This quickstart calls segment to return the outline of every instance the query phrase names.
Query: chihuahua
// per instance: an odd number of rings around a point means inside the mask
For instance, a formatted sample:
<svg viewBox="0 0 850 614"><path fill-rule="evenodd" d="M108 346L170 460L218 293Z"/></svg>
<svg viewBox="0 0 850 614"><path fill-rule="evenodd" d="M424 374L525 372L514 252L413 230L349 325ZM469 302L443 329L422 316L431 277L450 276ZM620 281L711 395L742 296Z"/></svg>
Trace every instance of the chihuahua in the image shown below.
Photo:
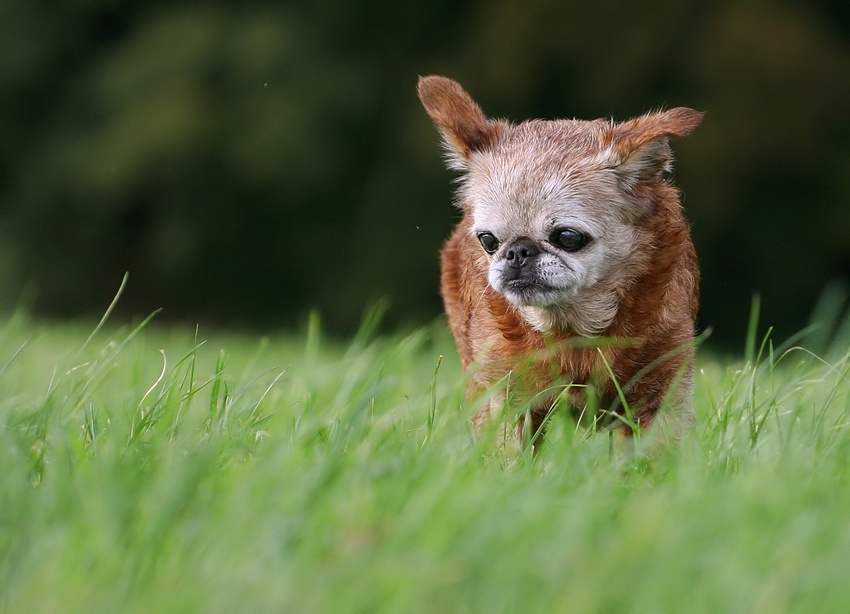
<svg viewBox="0 0 850 614"><path fill-rule="evenodd" d="M521 442L538 441L550 412L563 401L581 416L593 415L594 424L607 423L626 436L657 428L665 439L680 440L694 422L691 396L699 275L698 262L677 189L671 184L672 156L668 138L688 136L702 121L703 113L683 107L651 113L619 123L608 120L530 120L516 124L487 117L461 85L443 76L420 77L417 95L444 139L449 168L461 172L456 202L463 216L441 252L441 294L464 369L469 372L469 398L490 392L489 401L472 419L479 429L504 411L506 404L526 409L512 423Z"/></svg>

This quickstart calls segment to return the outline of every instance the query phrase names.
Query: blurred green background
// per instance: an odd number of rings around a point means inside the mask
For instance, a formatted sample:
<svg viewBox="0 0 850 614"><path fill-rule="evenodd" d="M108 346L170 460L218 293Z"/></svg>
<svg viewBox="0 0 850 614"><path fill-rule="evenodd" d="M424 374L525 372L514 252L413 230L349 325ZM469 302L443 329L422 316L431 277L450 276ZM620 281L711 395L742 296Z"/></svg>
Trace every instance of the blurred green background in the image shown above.
<svg viewBox="0 0 850 614"><path fill-rule="evenodd" d="M344 334L358 323L367 305L382 296L391 299L390 322L420 323L439 315L437 252L458 216L451 204L451 174L444 169L437 134L415 97L417 74L440 73L460 80L489 114L518 120L529 117L628 117L662 106L686 105L708 112L695 134L674 144L685 202L703 268L701 325L714 327L714 343L741 345L752 295L762 294L762 320L787 336L804 326L820 293L829 282L850 277L850 2L724 1L565 2L561 0L303 1L185 2L4 0L0 7L0 308L10 309L23 295L32 297L36 311L55 317L102 312L127 270L131 277L121 308L141 315L163 306L163 318L258 328L296 325L315 306L329 329Z"/></svg>

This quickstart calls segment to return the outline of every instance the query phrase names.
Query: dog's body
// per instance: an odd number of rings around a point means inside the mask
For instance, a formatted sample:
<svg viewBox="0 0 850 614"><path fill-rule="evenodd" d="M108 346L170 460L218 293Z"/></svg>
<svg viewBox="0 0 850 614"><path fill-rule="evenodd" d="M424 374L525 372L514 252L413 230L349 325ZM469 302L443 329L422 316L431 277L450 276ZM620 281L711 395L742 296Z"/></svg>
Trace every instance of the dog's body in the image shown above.
<svg viewBox="0 0 850 614"><path fill-rule="evenodd" d="M448 319L465 369L473 367L469 392L473 396L513 377L511 399L518 404L530 404L531 432L536 431L563 390L572 406L584 409L592 393L596 409L630 416L633 421L620 427L625 432L661 421L668 435L678 440L693 421L690 400L694 329L698 302L698 264L678 192L665 178L672 165L667 138L687 135L702 121L702 114L684 107L650 114L618 124L605 120L532 120L517 125L487 118L458 83L435 76L420 78L419 98L445 138L451 168L462 171L457 202L464 216L442 251L441 287ZM499 395L474 420L479 427L504 405L505 395ZM654 420L664 402L663 420Z"/></svg>

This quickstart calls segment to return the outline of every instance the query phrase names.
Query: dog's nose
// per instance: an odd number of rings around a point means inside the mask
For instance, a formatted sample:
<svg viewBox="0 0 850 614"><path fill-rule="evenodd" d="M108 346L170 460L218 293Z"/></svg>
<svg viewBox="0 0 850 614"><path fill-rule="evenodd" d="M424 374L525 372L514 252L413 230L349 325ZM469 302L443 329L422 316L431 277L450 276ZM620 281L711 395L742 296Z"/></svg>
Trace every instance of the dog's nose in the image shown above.
<svg viewBox="0 0 850 614"><path fill-rule="evenodd" d="M527 261L537 256L540 252L537 246L530 242L524 241L519 241L510 247L505 254L505 258L512 267L519 268L525 265Z"/></svg>

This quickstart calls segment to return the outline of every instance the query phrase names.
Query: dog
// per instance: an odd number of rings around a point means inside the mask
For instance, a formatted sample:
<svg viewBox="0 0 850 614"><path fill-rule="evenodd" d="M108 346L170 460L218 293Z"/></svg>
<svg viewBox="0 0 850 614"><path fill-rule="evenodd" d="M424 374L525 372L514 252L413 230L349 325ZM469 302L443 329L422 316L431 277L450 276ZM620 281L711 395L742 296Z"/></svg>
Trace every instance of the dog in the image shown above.
<svg viewBox="0 0 850 614"><path fill-rule="evenodd" d="M464 370L469 373L468 398L491 397L472 419L478 430L504 413L506 404L526 409L510 423L520 441L536 445L554 408L564 401L580 416L592 415L595 424L605 423L628 438L651 428L678 442L696 422L691 400L700 269L678 189L671 183L672 155L668 138L688 136L702 121L704 113L685 107L656 111L626 121L565 119L512 122L488 117L458 82L441 76L420 77L417 95L442 136L450 169L460 172L456 201L463 216L441 251L441 295Z"/></svg>

